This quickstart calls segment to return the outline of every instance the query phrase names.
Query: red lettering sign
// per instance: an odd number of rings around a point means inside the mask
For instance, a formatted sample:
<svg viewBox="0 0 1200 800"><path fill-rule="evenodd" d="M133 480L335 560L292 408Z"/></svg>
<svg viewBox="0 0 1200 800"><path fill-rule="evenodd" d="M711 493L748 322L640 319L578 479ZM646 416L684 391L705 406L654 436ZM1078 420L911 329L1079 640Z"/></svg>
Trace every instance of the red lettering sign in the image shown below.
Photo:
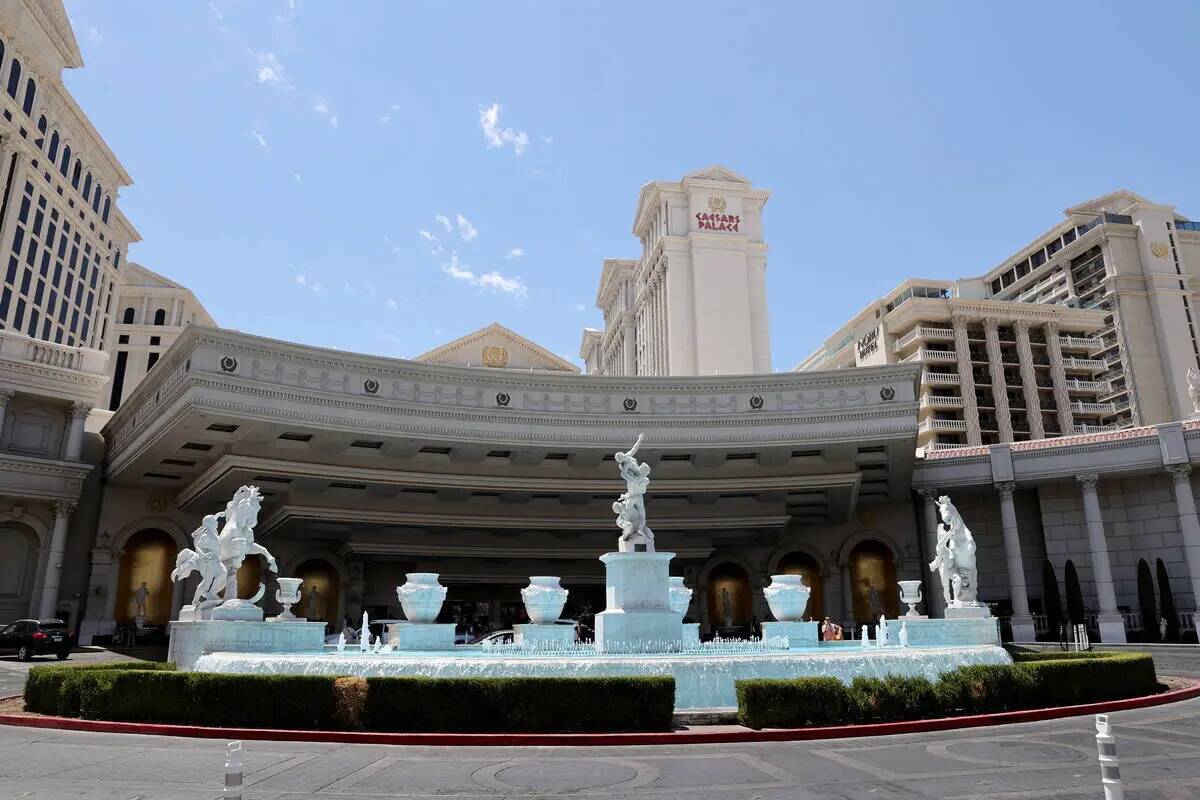
<svg viewBox="0 0 1200 800"><path fill-rule="evenodd" d="M740 226L740 216L735 215L700 212L696 214L698 229L726 232L739 232Z"/></svg>

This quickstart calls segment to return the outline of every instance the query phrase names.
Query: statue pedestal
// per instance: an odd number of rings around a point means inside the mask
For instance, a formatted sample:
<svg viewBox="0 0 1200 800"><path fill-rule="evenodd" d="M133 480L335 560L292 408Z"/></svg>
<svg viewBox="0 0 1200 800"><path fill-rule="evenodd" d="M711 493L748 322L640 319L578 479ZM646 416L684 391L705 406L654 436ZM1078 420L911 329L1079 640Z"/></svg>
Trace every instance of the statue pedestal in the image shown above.
<svg viewBox="0 0 1200 800"><path fill-rule="evenodd" d="M261 607L249 600L235 599L223 603L211 609L210 619L232 621L248 621L261 622L264 618L264 613Z"/></svg>
<svg viewBox="0 0 1200 800"><path fill-rule="evenodd" d="M455 647L455 623L420 623L400 622L387 625L388 642L394 644L396 650L409 651L428 651L451 650Z"/></svg>
<svg viewBox="0 0 1200 800"><path fill-rule="evenodd" d="M1029 615L1022 617L1013 615L1010 620L1010 625L1014 642L1032 642L1036 641L1036 626L1033 617Z"/></svg>
<svg viewBox="0 0 1200 800"><path fill-rule="evenodd" d="M898 644L901 625L906 628L909 647L1000 645L1001 641L997 619L989 616L984 618L918 619L903 617L885 620L884 625L889 643Z"/></svg>
<svg viewBox="0 0 1200 800"><path fill-rule="evenodd" d="M571 625L541 624L528 623L514 625L514 644L526 646L534 649L543 648L551 649L569 647L575 643L575 628Z"/></svg>
<svg viewBox="0 0 1200 800"><path fill-rule="evenodd" d="M247 653L322 653L324 648L325 624L320 622L297 621L289 622L272 622L207 619L209 620L181 620L170 623L170 636L167 660L175 664L179 670L190 671L202 654L218 652Z"/></svg>
<svg viewBox="0 0 1200 800"><path fill-rule="evenodd" d="M985 619L991 617L990 609L985 605L973 606L961 607L949 606L945 609L944 616L946 620L957 619Z"/></svg>
<svg viewBox="0 0 1200 800"><path fill-rule="evenodd" d="M779 638L787 638L789 648L810 647L815 647L819 645L819 626L817 622L788 621L782 622L772 621L762 623L762 636L764 640Z"/></svg>
<svg viewBox="0 0 1200 800"><path fill-rule="evenodd" d="M682 617L669 607L669 564L675 553L663 552L610 552L599 557L606 567L606 610L595 616L595 643L598 652L640 652L669 649L682 641Z"/></svg>
<svg viewBox="0 0 1200 800"><path fill-rule="evenodd" d="M682 623L682 641L685 646L700 646L699 623Z"/></svg>

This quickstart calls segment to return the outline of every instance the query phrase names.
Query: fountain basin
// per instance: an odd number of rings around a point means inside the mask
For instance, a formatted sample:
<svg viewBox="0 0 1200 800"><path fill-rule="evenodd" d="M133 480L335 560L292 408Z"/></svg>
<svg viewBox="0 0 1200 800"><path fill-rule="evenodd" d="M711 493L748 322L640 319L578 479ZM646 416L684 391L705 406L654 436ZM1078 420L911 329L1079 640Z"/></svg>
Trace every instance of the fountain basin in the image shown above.
<svg viewBox="0 0 1200 800"><path fill-rule="evenodd" d="M590 677L672 675L676 681L676 710L736 708L735 682L742 679L832 676L848 683L856 677L882 677L886 675L922 676L934 681L944 673L965 665L1012 663L1006 651L999 646L858 648L857 643L829 643L810 648L730 655L694 653L619 655L604 654L498 653L462 646L454 651L388 653L371 655L347 654L210 653L199 658L195 670L220 673L326 675L373 677Z"/></svg>

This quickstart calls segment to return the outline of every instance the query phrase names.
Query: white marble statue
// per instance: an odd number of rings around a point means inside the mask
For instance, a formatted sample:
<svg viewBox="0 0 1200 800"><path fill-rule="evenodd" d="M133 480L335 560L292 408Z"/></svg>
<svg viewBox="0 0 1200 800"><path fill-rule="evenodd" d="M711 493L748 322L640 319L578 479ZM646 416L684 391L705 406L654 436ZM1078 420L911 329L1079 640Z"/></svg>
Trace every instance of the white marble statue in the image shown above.
<svg viewBox="0 0 1200 800"><path fill-rule="evenodd" d="M1193 415L1200 415L1200 369L1193 367L1188 370L1186 377L1188 388L1188 393L1193 405Z"/></svg>
<svg viewBox="0 0 1200 800"><path fill-rule="evenodd" d="M172 580L176 582L184 580L194 572L200 572L200 581L193 596L192 607L199 610L219 605L226 584L227 572L221 562L218 527L218 522L223 513L205 515L201 525L192 534L193 543L196 549L184 548L178 554L175 568L171 574Z"/></svg>
<svg viewBox="0 0 1200 800"><path fill-rule="evenodd" d="M981 606L976 598L978 577L976 559L976 544L970 531L948 496L942 496L936 501L943 524L939 525L934 560L929 564L930 571L938 574L941 580L946 606L950 608L973 608Z"/></svg>
<svg viewBox="0 0 1200 800"><path fill-rule="evenodd" d="M226 522L219 535L221 561L227 572L224 605L238 604L236 576L238 570L248 555L259 555L266 559L269 572L278 573L277 561L268 550L254 541L253 529L258 520L262 497L258 488L254 486L241 486L227 504L224 514ZM260 582L259 589L255 596L248 600L249 605L257 603L265 593L265 583Z"/></svg>
<svg viewBox="0 0 1200 800"><path fill-rule="evenodd" d="M149 590L146 582L142 582L139 588L134 592L135 616L140 617L145 617L147 601L151 594Z"/></svg>
<svg viewBox="0 0 1200 800"><path fill-rule="evenodd" d="M635 457L636 451L644 439L640 434L635 444L629 451L615 453L615 459L621 476L626 482L626 491L613 504L612 509L617 515L616 524L622 531L619 541L619 551L634 551L636 544L644 544L646 552L654 552L654 534L647 524L644 498L649 482L650 466L645 463L638 463Z"/></svg>

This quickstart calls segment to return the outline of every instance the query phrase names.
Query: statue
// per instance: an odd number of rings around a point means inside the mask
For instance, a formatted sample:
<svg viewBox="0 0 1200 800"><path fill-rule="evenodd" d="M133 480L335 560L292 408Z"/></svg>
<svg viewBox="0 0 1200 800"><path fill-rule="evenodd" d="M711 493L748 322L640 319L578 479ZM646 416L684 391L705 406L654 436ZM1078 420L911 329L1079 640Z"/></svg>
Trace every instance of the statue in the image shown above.
<svg viewBox="0 0 1200 800"><path fill-rule="evenodd" d="M220 601L219 594L225 589L227 573L220 560L219 545L218 522L223 513L205 515L200 526L193 532L192 537L195 550L185 548L178 554L175 568L171 574L172 581L178 582L187 578L193 572L200 572L200 581L193 596L192 605L194 610L201 610L218 605Z"/></svg>
<svg viewBox="0 0 1200 800"><path fill-rule="evenodd" d="M135 612L135 617L145 617L146 609L147 600L151 593L148 589L146 582L142 582L139 588L134 592Z"/></svg>
<svg viewBox="0 0 1200 800"><path fill-rule="evenodd" d="M645 552L654 552L654 534L647 525L644 498L649 482L650 466L645 463L638 463L634 455L644 438L640 434L635 444L628 452L616 452L615 459L621 476L626 482L626 490L611 507L617 515L616 524L622 531L619 541L619 550L623 552L636 551L636 544L644 544Z"/></svg>
<svg viewBox="0 0 1200 800"><path fill-rule="evenodd" d="M1193 416L1200 415L1200 369L1193 367L1188 370L1186 377L1188 388L1188 393L1193 405Z"/></svg>
<svg viewBox="0 0 1200 800"><path fill-rule="evenodd" d="M721 604L724 627L729 628L733 626L733 609L731 597L727 587L721 588Z"/></svg>
<svg viewBox="0 0 1200 800"><path fill-rule="evenodd" d="M868 589L867 596L870 615L873 618L882 618L883 614L880 595L879 591L872 583L868 582Z"/></svg>
<svg viewBox="0 0 1200 800"><path fill-rule="evenodd" d="M977 584L976 547L972 534L948 496L942 496L936 501L943 524L939 525L934 560L929 564L930 571L939 574L947 608L977 608L982 605L976 600Z"/></svg>
<svg viewBox="0 0 1200 800"><path fill-rule="evenodd" d="M320 595L318 586L314 583L311 587L309 593L306 603L306 611L305 615L307 619L314 620L319 619L318 614L318 604Z"/></svg>

